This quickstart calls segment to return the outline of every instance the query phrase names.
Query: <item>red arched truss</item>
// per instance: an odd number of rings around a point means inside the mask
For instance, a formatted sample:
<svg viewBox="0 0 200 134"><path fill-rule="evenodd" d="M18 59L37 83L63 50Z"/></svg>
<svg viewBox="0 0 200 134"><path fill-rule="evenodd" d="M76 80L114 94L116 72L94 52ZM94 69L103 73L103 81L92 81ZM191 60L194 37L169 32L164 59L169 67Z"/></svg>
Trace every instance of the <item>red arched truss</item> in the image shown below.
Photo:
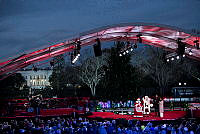
<svg viewBox="0 0 200 134"><path fill-rule="evenodd" d="M137 39L136 35L141 34L143 35L141 37L144 44L154 45L154 46L163 48L167 50L173 51L175 52L178 46L176 42L178 38L183 38L182 42L185 42L186 46L185 54L190 57L195 59L200 60L200 49L195 48L195 44L194 41L200 39L200 36L185 31L174 27L163 25L152 24L142 23L130 23L128 24L122 24L113 26L109 26L93 30L88 32L82 33L78 36L73 38L74 39L69 39L60 43L53 45L43 49L39 50L26 54L24 54L19 57L5 61L5 62L0 63L0 75L15 71L21 68L23 68L29 65L39 61L45 60L52 57L68 52L72 51L75 47L75 43L78 39L79 40L81 41L81 45L82 47L88 45L90 45L94 43L96 38L98 38L102 41L125 40L135 40ZM189 55L189 52L192 52L192 55Z"/></svg>

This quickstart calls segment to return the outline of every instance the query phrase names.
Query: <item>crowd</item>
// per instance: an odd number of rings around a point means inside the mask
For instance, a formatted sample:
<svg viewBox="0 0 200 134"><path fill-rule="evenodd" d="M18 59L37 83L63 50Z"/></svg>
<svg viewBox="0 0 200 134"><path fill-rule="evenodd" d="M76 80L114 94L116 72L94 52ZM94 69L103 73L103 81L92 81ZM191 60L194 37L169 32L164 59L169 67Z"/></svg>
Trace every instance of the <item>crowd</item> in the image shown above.
<svg viewBox="0 0 200 134"><path fill-rule="evenodd" d="M10 122L0 122L0 134L200 134L200 124L194 121L182 121L180 124L173 122L165 124L163 123L149 122L147 123L138 121L128 120L130 121L118 120L109 120L111 121L106 120L100 121L102 122L95 120L90 120L86 118L73 118L55 117L57 118L45 119L36 118L34 119L25 119L20 121L14 120L8 121Z"/></svg>

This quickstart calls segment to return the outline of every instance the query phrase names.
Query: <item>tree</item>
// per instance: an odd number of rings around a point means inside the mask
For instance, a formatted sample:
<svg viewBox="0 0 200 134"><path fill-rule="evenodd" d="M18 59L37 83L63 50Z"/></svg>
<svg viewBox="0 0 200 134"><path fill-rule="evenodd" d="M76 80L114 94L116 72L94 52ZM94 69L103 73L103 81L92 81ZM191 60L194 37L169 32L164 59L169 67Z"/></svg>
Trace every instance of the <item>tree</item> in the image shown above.
<svg viewBox="0 0 200 134"><path fill-rule="evenodd" d="M100 57L92 57L88 58L85 60L83 62L79 68L79 73L78 75L82 82L86 84L90 89L93 97L94 96L96 95L96 88L101 79L103 78L105 74L104 65L106 64L103 57L102 56Z"/></svg>
<svg viewBox="0 0 200 134"><path fill-rule="evenodd" d="M107 53L107 57L106 59L107 63L106 74L104 78L101 82L103 84L101 84L104 90L102 93L102 95L108 98L115 99L122 97L125 99L130 98L134 96L137 96L138 90L139 81L138 76L137 69L132 66L131 62L131 58L132 54L129 53L125 55L121 56L119 56L119 52L125 47L125 43L123 42L119 42L119 41L115 43L115 46L110 49L103 50Z"/></svg>
<svg viewBox="0 0 200 134"><path fill-rule="evenodd" d="M0 92L1 92L0 94L1 98L10 98L23 97L28 96L28 92L29 92L28 90L24 89L24 86L26 81L23 76L19 73L16 73L0 81Z"/></svg>
<svg viewBox="0 0 200 134"><path fill-rule="evenodd" d="M53 70L52 74L49 78L49 81L51 86L55 92L56 95L59 95L60 91L61 90L63 89L66 83L65 76L65 62L64 55L61 55L54 57L53 62Z"/></svg>
<svg viewBox="0 0 200 134"><path fill-rule="evenodd" d="M12 75L7 77L7 78L4 79L0 81L0 85L1 85L0 89L5 89L5 90L9 89L14 90L18 90L24 86L26 81L23 76L19 73L16 73Z"/></svg>
<svg viewBox="0 0 200 134"><path fill-rule="evenodd" d="M141 67L145 74L150 76L157 84L159 88L159 91L160 95L164 96L169 90L171 85L173 85L179 81L181 77L183 62L182 64L182 60L174 62L168 63L166 62L164 57L163 57L166 52L160 48L150 47L147 49L147 57L144 61L144 62Z"/></svg>

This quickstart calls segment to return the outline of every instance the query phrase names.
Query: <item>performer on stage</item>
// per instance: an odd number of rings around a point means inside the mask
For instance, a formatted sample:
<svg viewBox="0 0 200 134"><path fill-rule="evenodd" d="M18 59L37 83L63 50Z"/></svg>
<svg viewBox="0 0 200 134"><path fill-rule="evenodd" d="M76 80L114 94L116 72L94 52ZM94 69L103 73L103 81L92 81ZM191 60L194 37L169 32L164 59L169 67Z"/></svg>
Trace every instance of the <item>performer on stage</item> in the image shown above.
<svg viewBox="0 0 200 134"><path fill-rule="evenodd" d="M159 104L159 109L160 117L164 117L164 99L160 99Z"/></svg>
<svg viewBox="0 0 200 134"><path fill-rule="evenodd" d="M40 115L40 108L42 101L42 96L43 95L39 94L35 96L32 96L31 100L30 98L30 102L31 108L32 106L34 110L36 115Z"/></svg>
<svg viewBox="0 0 200 134"><path fill-rule="evenodd" d="M160 99L156 93L156 95L154 99L154 105L156 116L159 116L159 103Z"/></svg>
<svg viewBox="0 0 200 134"><path fill-rule="evenodd" d="M143 106L142 106L140 98L139 97L135 103L134 117L143 117Z"/></svg>

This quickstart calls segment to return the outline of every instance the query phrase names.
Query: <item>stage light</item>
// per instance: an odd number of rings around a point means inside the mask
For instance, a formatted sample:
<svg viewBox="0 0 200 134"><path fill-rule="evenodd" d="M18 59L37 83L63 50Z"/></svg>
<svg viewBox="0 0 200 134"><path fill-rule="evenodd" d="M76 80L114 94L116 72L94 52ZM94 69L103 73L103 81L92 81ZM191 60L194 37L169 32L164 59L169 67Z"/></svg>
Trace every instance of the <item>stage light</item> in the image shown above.
<svg viewBox="0 0 200 134"><path fill-rule="evenodd" d="M184 57L185 57L185 54L181 55Z"/></svg>
<svg viewBox="0 0 200 134"><path fill-rule="evenodd" d="M121 57L122 55L120 52L119 56Z"/></svg>
<svg viewBox="0 0 200 134"><path fill-rule="evenodd" d="M54 65L54 61L52 59L50 62L50 66L53 67Z"/></svg>
<svg viewBox="0 0 200 134"><path fill-rule="evenodd" d="M126 53L129 53L128 49L127 51L126 49Z"/></svg>
<svg viewBox="0 0 200 134"><path fill-rule="evenodd" d="M131 45L129 41L127 41L127 47L128 49Z"/></svg>
<svg viewBox="0 0 200 134"><path fill-rule="evenodd" d="M197 49L199 49L200 48L199 45L199 40L195 40L194 42Z"/></svg>
<svg viewBox="0 0 200 134"><path fill-rule="evenodd" d="M81 49L81 41L77 41L76 49L79 50Z"/></svg>
<svg viewBox="0 0 200 134"><path fill-rule="evenodd" d="M125 55L126 53L127 52L122 53Z"/></svg>
<svg viewBox="0 0 200 134"><path fill-rule="evenodd" d="M74 55L72 51L71 56L71 64L75 64L74 63L73 59L74 61Z"/></svg>
<svg viewBox="0 0 200 134"><path fill-rule="evenodd" d="M171 60L173 61L174 59L172 56Z"/></svg>
<svg viewBox="0 0 200 134"><path fill-rule="evenodd" d="M192 55L193 54L191 49L189 52L189 55Z"/></svg>
<svg viewBox="0 0 200 134"><path fill-rule="evenodd" d="M183 39L179 38L177 40L178 47L177 50L177 54L179 55L183 55L185 52L185 42L184 44L181 40Z"/></svg>
<svg viewBox="0 0 200 134"><path fill-rule="evenodd" d="M167 63L168 62L171 60L167 59Z"/></svg>
<svg viewBox="0 0 200 134"><path fill-rule="evenodd" d="M38 70L38 68L34 66L33 66L32 70L35 72L39 71Z"/></svg>
<svg viewBox="0 0 200 134"><path fill-rule="evenodd" d="M137 43L135 43L133 47L134 47L135 50L137 47Z"/></svg>
<svg viewBox="0 0 200 134"><path fill-rule="evenodd" d="M181 58L179 57L178 55L176 58L177 60Z"/></svg>
<svg viewBox="0 0 200 134"><path fill-rule="evenodd" d="M137 39L139 43L142 43L142 37L141 39L142 34L139 34L135 36L139 38Z"/></svg>
<svg viewBox="0 0 200 134"><path fill-rule="evenodd" d="M131 48L130 51L133 51L133 48Z"/></svg>
<svg viewBox="0 0 200 134"><path fill-rule="evenodd" d="M101 44L100 39L98 37L96 40L97 44L94 44L93 47L95 55L95 57L97 57L102 55Z"/></svg>

